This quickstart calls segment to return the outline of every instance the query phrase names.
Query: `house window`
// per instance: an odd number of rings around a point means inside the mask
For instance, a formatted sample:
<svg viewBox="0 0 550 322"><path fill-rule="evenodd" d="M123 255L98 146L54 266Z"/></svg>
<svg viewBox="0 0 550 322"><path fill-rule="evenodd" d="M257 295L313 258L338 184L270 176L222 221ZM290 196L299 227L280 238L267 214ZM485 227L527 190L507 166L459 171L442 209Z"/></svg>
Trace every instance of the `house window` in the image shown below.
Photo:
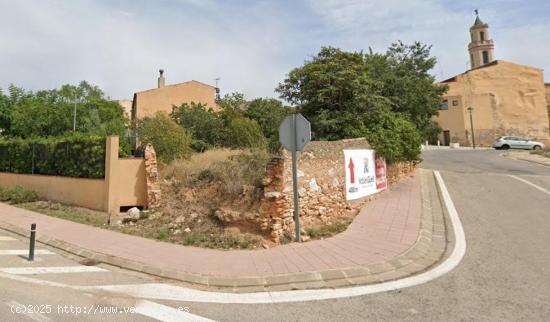
<svg viewBox="0 0 550 322"><path fill-rule="evenodd" d="M448 101L446 100L444 100L440 105L439 109L442 110L448 110Z"/></svg>
<svg viewBox="0 0 550 322"><path fill-rule="evenodd" d="M489 60L488 51L484 51L482 52L483 58L483 64L485 64L489 63Z"/></svg>
<svg viewBox="0 0 550 322"><path fill-rule="evenodd" d="M453 100L452 102L452 106L455 107L459 105L459 101L457 100Z"/></svg>
<svg viewBox="0 0 550 322"><path fill-rule="evenodd" d="M484 41L485 40L485 36L484 32L480 32L480 41Z"/></svg>

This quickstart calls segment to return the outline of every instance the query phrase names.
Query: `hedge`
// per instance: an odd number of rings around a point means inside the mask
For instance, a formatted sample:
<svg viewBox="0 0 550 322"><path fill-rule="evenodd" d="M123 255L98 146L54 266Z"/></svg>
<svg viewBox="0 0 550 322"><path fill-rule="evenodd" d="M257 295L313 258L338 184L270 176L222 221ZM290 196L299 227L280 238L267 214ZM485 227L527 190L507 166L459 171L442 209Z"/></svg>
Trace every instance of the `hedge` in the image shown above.
<svg viewBox="0 0 550 322"><path fill-rule="evenodd" d="M93 136L78 134L71 134L71 136L46 138L20 139L16 138L4 139L0 139L0 172L5 172L27 174L35 174L90 178L104 178L105 174L105 137L99 136Z"/></svg>

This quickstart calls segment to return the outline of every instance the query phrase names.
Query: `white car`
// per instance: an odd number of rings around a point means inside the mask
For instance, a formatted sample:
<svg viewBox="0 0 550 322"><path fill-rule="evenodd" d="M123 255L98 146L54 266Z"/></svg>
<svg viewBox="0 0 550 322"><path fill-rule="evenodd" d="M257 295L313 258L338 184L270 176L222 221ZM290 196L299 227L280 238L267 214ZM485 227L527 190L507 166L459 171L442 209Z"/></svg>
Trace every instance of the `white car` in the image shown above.
<svg viewBox="0 0 550 322"><path fill-rule="evenodd" d="M519 137L511 136L503 136L498 138L494 141L493 146L496 149L501 149L506 150L512 148L516 149L520 149L539 150L545 147L543 143Z"/></svg>

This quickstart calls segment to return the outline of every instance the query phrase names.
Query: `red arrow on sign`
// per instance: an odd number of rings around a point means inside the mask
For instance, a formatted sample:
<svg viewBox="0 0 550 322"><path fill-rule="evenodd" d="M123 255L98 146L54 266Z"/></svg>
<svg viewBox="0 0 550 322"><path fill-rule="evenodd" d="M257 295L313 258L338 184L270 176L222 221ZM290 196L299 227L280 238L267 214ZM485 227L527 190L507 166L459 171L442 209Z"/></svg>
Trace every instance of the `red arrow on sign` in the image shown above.
<svg viewBox="0 0 550 322"><path fill-rule="evenodd" d="M354 164L352 158L350 158L350 163L349 161L348 167L350 170L350 183L353 184L354 184L355 180L354 171Z"/></svg>

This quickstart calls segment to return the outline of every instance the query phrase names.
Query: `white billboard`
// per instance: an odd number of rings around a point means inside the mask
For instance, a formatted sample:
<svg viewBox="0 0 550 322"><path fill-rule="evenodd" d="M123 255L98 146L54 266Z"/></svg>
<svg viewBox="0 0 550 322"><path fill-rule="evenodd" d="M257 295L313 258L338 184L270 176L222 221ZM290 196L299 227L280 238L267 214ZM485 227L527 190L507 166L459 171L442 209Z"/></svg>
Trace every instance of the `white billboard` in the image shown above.
<svg viewBox="0 0 550 322"><path fill-rule="evenodd" d="M345 178L346 200L352 200L364 197L385 189L387 187L386 170L385 162L383 158L379 158L375 160L375 150L363 149L361 150L344 150L345 164Z"/></svg>

